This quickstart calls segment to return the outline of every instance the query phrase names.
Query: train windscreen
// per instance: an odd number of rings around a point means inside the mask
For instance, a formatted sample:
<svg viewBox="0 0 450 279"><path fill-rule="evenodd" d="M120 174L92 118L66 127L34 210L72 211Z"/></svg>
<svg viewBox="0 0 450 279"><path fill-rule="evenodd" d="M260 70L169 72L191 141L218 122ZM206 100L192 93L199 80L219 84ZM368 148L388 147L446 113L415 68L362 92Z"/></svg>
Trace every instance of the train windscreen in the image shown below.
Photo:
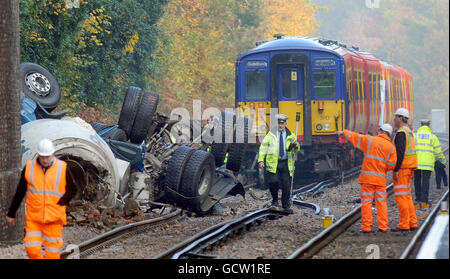
<svg viewBox="0 0 450 279"><path fill-rule="evenodd" d="M318 70L314 71L313 75L314 81L314 96L317 98L334 98L336 95L336 71L333 69L321 69L323 70Z"/></svg>
<svg viewBox="0 0 450 279"><path fill-rule="evenodd" d="M260 70L256 70L254 71L246 71L245 74L246 99L255 100L266 99L267 97L267 71Z"/></svg>

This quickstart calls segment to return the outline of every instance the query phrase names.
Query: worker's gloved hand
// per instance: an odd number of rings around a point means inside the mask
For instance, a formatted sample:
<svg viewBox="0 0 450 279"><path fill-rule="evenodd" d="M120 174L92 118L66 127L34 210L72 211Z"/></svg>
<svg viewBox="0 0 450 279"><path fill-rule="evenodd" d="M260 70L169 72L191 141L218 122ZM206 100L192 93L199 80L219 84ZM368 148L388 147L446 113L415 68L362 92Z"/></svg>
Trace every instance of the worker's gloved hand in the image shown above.
<svg viewBox="0 0 450 279"><path fill-rule="evenodd" d="M398 179L398 172L393 172L393 180L397 181Z"/></svg>
<svg viewBox="0 0 450 279"><path fill-rule="evenodd" d="M69 202L63 197L65 196L61 197L57 203L57 204L61 206L65 206L68 205Z"/></svg>
<svg viewBox="0 0 450 279"><path fill-rule="evenodd" d="M298 142L296 140L292 139L291 138L291 143L288 149L287 150L288 152L292 150L293 148L297 149L298 147Z"/></svg>

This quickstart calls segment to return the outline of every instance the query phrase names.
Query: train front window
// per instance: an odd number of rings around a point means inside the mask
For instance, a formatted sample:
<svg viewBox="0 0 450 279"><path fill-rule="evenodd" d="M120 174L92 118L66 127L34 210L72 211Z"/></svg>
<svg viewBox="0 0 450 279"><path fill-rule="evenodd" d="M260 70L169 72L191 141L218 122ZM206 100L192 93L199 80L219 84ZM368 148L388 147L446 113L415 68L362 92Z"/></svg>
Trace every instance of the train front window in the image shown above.
<svg viewBox="0 0 450 279"><path fill-rule="evenodd" d="M317 98L334 98L336 95L336 71L332 69L327 69L323 68L322 70L318 70L314 71L313 75L314 81L314 96Z"/></svg>
<svg viewBox="0 0 450 279"><path fill-rule="evenodd" d="M256 70L254 71L246 71L245 74L246 99L250 99L254 100L261 99L266 99L267 97L267 72L263 70Z"/></svg>

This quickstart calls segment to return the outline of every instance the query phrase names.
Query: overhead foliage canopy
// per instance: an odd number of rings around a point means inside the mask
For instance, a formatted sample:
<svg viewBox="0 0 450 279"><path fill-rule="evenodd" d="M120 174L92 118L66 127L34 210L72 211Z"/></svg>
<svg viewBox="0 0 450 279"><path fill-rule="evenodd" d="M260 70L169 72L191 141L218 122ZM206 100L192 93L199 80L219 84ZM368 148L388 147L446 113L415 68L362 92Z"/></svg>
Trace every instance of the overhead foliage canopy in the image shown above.
<svg viewBox="0 0 450 279"><path fill-rule="evenodd" d="M21 42L22 61L39 63L50 70L56 77L61 86L63 93L62 106L76 111L81 102L91 105L100 104L113 109L121 103L125 89L128 85L147 86L148 78L154 71L156 66L152 61L151 55L155 48L159 32L156 24L167 1L163 0L125 0L121 1L99 0L80 0L79 8L68 8L63 0L20 0Z"/></svg>

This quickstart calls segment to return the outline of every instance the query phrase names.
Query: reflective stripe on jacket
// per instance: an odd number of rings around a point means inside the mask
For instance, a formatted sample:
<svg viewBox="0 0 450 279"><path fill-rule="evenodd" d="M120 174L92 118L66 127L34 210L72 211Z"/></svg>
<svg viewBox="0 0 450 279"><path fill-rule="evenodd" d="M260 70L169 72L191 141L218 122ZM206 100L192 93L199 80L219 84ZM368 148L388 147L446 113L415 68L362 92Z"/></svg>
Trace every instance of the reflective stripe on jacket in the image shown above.
<svg viewBox="0 0 450 279"><path fill-rule="evenodd" d="M28 220L44 224L48 223L59 222L66 224L66 206L62 206L57 204L60 199L64 194L66 190L66 173L67 163L55 158L52 166L47 169L45 173L36 160L28 161L25 168L25 178L27 182L26 218Z"/></svg>
<svg viewBox="0 0 450 279"><path fill-rule="evenodd" d="M265 166L267 171L272 173L276 173L278 164L278 157L279 153L278 148L277 136L273 133L269 131L263 140L260 146L258 158L258 162L265 162ZM288 161L288 168L291 177L293 175L295 170L294 163L294 151L299 152L300 150L300 144L298 144L297 150L293 150L287 151L292 143L296 141L295 135L293 135L286 127L286 149Z"/></svg>
<svg viewBox="0 0 450 279"><path fill-rule="evenodd" d="M397 131L396 135L399 133L405 133L406 142L405 147L405 152L403 161L400 167L401 168L405 168L416 169L417 167L417 160L415 144L414 135L408 126L404 126L400 128ZM395 143L395 138L394 141Z"/></svg>
<svg viewBox="0 0 450 279"><path fill-rule="evenodd" d="M415 142L417 157L418 165L418 169L425 170L434 171L435 160L440 160L444 165L446 162L445 157L442 152L442 148L438 139L433 133L431 129L427 126L420 127L415 135Z"/></svg>
<svg viewBox="0 0 450 279"><path fill-rule="evenodd" d="M361 173L358 182L360 184L369 184L373 185L386 186L386 175L388 171L394 169L397 159L395 147L388 136L384 134L381 134L377 136L363 135L345 129L343 132L345 138L357 148L361 150L364 154L364 158L361 169Z"/></svg>

